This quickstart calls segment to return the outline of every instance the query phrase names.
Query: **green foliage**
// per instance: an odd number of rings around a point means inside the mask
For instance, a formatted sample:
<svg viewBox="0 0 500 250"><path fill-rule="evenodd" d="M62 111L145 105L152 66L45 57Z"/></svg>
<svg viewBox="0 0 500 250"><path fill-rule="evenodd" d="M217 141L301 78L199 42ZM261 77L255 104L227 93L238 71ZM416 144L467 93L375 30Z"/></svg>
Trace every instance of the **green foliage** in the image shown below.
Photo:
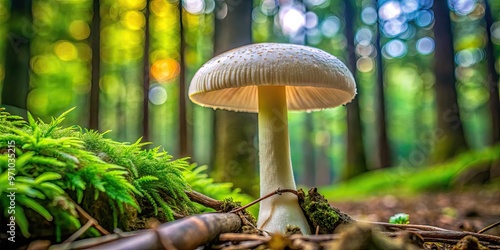
<svg viewBox="0 0 500 250"><path fill-rule="evenodd" d="M188 164L185 159L175 160L164 152L158 152L158 149L146 150L140 149L144 144L139 141L131 145L115 142L94 131L83 131L73 127L63 128L59 126L69 111L47 124L40 120L37 121L28 113L28 122L24 122L20 117L10 115L2 110L0 117L0 190L6 196L12 191L8 188L15 188L15 214L17 224L25 237L30 237L29 226L34 221L26 215L33 211L48 221L53 221L56 235L60 237L62 232L73 231L81 227L71 196L80 204L84 197L92 194L94 201L103 200L112 210L113 225L117 226L119 214L123 214L127 207L140 211L145 199L154 207L155 215L161 210L167 220L172 220L174 210L178 210L192 212L189 200L184 192L188 185L182 177L181 169ZM9 199L1 199L2 209L6 217L14 213L9 211Z"/></svg>
<svg viewBox="0 0 500 250"><path fill-rule="evenodd" d="M452 188L457 178L464 172L481 168L486 164L491 164L491 162L500 160L500 144L480 151L473 151L462 154L451 160L444 163L426 167L419 167L401 166L392 168L377 170L366 173L346 182L330 187L322 189L321 192L331 199L339 200L346 199L350 200L361 199L375 195L382 195L389 194L402 196L414 194L419 192L435 190L444 190Z"/></svg>
<svg viewBox="0 0 500 250"><path fill-rule="evenodd" d="M123 166L130 171L131 175L128 177L134 189L139 191L141 197L140 204L153 207L153 212L152 216L158 216L160 211L167 220L174 220L173 212L180 212L185 215L190 214L194 212L192 204L184 191L188 189L188 185L183 176L183 170L189 165L186 158L172 160L173 157L158 148L144 150L141 148L149 143L142 143L140 139L133 144L119 143L107 138L100 134L94 131L88 131L80 136L87 149L97 155L107 163L116 165Z"/></svg>
<svg viewBox="0 0 500 250"><path fill-rule="evenodd" d="M394 224L409 224L409 215L405 213L398 213L390 217L389 222L389 223Z"/></svg>
<svg viewBox="0 0 500 250"><path fill-rule="evenodd" d="M31 236L28 230L29 220L26 209L30 209L46 220L51 221L55 218L64 217L74 217L76 212L64 190L68 181L65 172L70 174L75 172L76 165L55 156L68 154L81 148L81 144L73 137L54 139L51 135L63 119L63 115L49 124L38 123L29 115L29 123L24 122L21 117L13 116L1 109L0 110L0 159L0 191L3 197L10 195L16 200L2 198L0 203L5 217L15 216L17 225L25 237ZM69 220L62 229L74 229L80 227L79 220Z"/></svg>
<svg viewBox="0 0 500 250"><path fill-rule="evenodd" d="M255 199L248 195L243 193L237 188L233 188L233 184L228 182L224 183L215 183L213 178L209 178L206 172L208 167L206 166L197 166L196 164L192 164L183 171L184 178L190 185L192 189L196 191L218 200L225 200L231 198L235 201L241 202L244 205L251 202ZM258 206L255 205L247 209L253 216L258 216ZM199 210L203 212L213 211L212 209L204 207L197 205Z"/></svg>

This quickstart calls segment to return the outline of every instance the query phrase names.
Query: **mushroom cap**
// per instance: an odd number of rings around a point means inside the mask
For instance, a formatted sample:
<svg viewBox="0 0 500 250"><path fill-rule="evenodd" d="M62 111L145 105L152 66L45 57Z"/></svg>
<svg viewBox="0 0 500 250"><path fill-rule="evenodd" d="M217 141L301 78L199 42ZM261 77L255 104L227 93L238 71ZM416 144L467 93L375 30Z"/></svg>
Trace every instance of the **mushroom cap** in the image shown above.
<svg viewBox="0 0 500 250"><path fill-rule="evenodd" d="M192 80L189 89L189 96L192 101L202 106L235 111L252 112L258 112L258 86L286 86L288 110L317 110L339 106L352 100L356 93L356 86L355 81L350 71L340 60L324 51L311 47L291 44L269 43L259 43L245 46L228 51L217 56L208 61L197 71Z"/></svg>

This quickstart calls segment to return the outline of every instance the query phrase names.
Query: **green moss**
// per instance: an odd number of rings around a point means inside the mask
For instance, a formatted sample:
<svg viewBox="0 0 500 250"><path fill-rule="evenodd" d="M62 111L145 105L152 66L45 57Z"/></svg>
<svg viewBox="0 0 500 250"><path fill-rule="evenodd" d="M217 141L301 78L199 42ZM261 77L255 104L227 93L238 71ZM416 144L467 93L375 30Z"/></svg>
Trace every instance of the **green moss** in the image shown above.
<svg viewBox="0 0 500 250"><path fill-rule="evenodd" d="M306 195L302 189L299 189L298 192L299 203L305 214L309 222L312 232L316 232L317 228L320 234L329 234L333 233L336 228L341 224L349 223L353 221L347 214L343 213L336 208L330 206L330 205L323 195L317 192L317 188L311 188Z"/></svg>
<svg viewBox="0 0 500 250"><path fill-rule="evenodd" d="M233 198L229 197L230 198L225 198L222 202L221 211L219 212L223 212L226 213L241 207L241 202L234 201ZM241 212L247 221L245 223L250 224L254 226L256 225L256 218L250 213L246 210L242 210Z"/></svg>

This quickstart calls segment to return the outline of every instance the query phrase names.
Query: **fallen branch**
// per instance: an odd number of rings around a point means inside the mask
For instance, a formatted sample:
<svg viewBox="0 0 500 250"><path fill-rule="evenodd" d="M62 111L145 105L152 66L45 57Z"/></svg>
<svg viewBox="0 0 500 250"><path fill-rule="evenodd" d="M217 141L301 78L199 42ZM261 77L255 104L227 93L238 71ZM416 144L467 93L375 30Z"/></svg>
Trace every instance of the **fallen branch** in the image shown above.
<svg viewBox="0 0 500 250"><path fill-rule="evenodd" d="M111 237L104 241L99 238L88 239L75 242L57 245L50 248L55 250L62 249L112 249L116 250L137 249L195 249L196 247L204 245L210 242L222 233L235 232L239 230L241 226L241 220L238 215L230 213L209 213L196 216L187 217L179 220L163 224L154 229L149 229L127 233L128 236L118 235Z"/></svg>

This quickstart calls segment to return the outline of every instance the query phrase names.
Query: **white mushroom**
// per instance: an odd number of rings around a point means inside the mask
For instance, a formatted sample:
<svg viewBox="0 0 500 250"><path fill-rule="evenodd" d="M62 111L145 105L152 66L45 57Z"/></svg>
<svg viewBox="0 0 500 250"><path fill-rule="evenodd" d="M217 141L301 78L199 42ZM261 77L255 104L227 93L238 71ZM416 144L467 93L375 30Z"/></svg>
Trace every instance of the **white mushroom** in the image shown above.
<svg viewBox="0 0 500 250"><path fill-rule="evenodd" d="M210 60L199 69L193 78L189 90L189 96L192 101L202 106L235 111L258 112L260 180L260 192L262 196L278 189L296 189L291 163L287 115L288 110L317 110L339 106L352 100L356 93L356 86L353 76L345 65L335 57L319 49L299 45L270 43L264 43L245 46L224 53ZM298 226L306 234L310 232L307 221L298 203L297 197L290 193L284 193L261 201L257 227L270 232L284 232L288 224Z"/></svg>

